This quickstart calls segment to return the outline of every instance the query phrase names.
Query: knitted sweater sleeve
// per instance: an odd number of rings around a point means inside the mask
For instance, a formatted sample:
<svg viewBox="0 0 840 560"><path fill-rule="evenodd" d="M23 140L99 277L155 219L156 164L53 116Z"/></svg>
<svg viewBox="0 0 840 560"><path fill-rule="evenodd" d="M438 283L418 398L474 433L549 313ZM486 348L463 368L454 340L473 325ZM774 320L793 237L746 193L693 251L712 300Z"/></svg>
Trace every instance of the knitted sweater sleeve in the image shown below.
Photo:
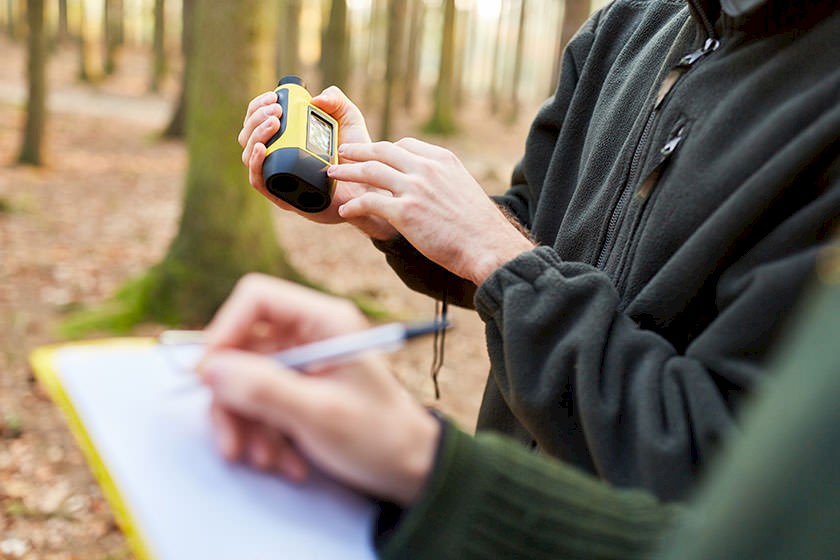
<svg viewBox="0 0 840 560"><path fill-rule="evenodd" d="M619 559L647 557L680 511L678 506L661 504L642 491L617 490L565 464L535 453L505 437L493 434L482 434L472 438L449 424L444 429L443 442L435 470L419 502L404 514L395 531L379 545L378 553L382 559L444 560L448 559L471 560L505 558L556 559L564 558Z"/></svg>

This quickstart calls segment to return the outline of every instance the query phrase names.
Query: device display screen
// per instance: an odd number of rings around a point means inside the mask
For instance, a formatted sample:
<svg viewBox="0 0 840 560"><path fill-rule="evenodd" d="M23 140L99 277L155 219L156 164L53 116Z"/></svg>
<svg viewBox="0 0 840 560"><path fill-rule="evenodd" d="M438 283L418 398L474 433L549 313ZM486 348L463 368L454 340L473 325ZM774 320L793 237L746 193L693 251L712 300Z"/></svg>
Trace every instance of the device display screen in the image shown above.
<svg viewBox="0 0 840 560"><path fill-rule="evenodd" d="M331 159L333 130L332 125L313 111L309 111L307 138L307 149L311 152L329 161Z"/></svg>

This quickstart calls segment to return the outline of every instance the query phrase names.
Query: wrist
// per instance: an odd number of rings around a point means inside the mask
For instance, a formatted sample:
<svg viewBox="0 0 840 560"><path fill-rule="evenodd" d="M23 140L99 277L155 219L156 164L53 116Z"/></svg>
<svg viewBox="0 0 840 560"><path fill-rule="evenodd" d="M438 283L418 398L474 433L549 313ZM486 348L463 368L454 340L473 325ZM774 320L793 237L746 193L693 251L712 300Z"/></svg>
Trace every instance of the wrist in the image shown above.
<svg viewBox="0 0 840 560"><path fill-rule="evenodd" d="M474 265L472 273L469 278L476 286L480 286L489 276L499 268L519 255L534 249L536 245L530 238L526 237L516 230L511 229L510 234L500 242L489 249L482 255L474 258Z"/></svg>
<svg viewBox="0 0 840 560"><path fill-rule="evenodd" d="M442 439L443 421L437 416L420 409L411 437L404 437L409 446L399 458L393 502L404 508L408 508L417 501L434 469Z"/></svg>

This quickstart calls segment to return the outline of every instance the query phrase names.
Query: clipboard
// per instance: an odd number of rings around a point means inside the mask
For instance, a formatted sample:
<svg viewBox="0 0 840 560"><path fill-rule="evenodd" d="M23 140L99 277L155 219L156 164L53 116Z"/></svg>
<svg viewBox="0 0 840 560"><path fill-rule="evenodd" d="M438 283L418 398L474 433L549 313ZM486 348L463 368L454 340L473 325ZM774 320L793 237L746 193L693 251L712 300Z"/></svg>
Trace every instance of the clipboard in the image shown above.
<svg viewBox="0 0 840 560"><path fill-rule="evenodd" d="M227 463L214 448L208 410L211 395L199 385L186 389L188 373L179 371L152 338L116 338L39 347L30 354L30 364L37 379L63 414L135 556L141 560L170 560L187 558L218 559L314 559L373 560L375 556L372 538L375 507L370 500L316 473L302 486L242 465Z"/></svg>

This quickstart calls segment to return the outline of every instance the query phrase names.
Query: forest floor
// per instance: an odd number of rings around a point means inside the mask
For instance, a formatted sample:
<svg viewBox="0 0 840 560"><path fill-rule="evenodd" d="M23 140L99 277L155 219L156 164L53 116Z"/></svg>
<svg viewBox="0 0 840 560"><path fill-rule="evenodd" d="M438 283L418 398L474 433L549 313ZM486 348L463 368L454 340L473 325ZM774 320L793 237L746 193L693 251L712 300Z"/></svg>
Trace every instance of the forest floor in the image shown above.
<svg viewBox="0 0 840 560"><path fill-rule="evenodd" d="M179 217L186 155L182 142L159 140L159 134L169 119L176 88L173 81L157 96L146 93L147 61L143 52L123 52L118 74L94 86L76 82L77 53L70 45L58 48L49 66L50 95L45 167L15 166L24 118L24 54L21 46L2 38L0 42L0 285L0 557L45 560L133 558L60 413L33 380L27 359L34 347L60 341L56 328L69 310L102 302L124 283L161 259L174 235ZM365 294L398 316L428 317L434 312L433 300L409 291L385 264L384 259L363 236L351 227L314 225L296 216L277 212L276 231L292 262L303 272L339 294ZM459 113L465 132L450 138L429 139L452 149L490 193L502 190L520 153L535 105L523 111L517 126L508 126L486 116L484 105L470 104ZM455 328L446 337L446 361L440 374L442 397L438 405L468 429L472 429L488 367L482 325L473 311L453 309ZM420 400L432 403L433 393L429 373L432 357L431 341L416 343L390 357L393 371ZM422 136L417 123L426 112L419 108L416 118L403 117L397 124L398 135ZM146 337L162 330L160 325L141 325L133 334ZM376 115L368 115L372 132L376 130ZM243 168L243 189L249 187Z"/></svg>

